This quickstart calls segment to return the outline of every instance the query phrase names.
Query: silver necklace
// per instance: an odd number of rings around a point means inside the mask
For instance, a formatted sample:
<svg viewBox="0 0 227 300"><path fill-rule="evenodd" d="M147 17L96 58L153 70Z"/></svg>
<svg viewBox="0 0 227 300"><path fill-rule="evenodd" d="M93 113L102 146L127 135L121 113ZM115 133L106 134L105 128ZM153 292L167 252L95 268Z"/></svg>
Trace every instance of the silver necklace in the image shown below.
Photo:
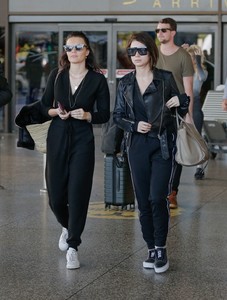
<svg viewBox="0 0 227 300"><path fill-rule="evenodd" d="M84 77L86 76L88 70L84 70L86 71L80 74L78 75L80 76L76 76L71 72L69 72L70 78L70 82L72 86L72 90L73 92L77 90Z"/></svg>
<svg viewBox="0 0 227 300"><path fill-rule="evenodd" d="M81 80L73 81L71 78L70 83L72 87L72 92L75 92L76 91L83 80L84 78L79 79Z"/></svg>

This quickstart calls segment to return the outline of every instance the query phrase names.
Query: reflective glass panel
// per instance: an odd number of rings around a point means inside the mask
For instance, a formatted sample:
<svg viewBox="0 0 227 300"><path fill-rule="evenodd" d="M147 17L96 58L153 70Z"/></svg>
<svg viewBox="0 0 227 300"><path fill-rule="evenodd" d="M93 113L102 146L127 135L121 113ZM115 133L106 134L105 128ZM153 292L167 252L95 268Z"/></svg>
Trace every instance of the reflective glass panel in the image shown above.
<svg viewBox="0 0 227 300"><path fill-rule="evenodd" d="M16 58L15 83L16 89L15 93L16 103L16 115L21 107L26 104L30 104L40 99L45 88L46 82L50 71L58 65L58 32L38 31L33 32L29 31L18 31L16 34L16 45L15 54Z"/></svg>

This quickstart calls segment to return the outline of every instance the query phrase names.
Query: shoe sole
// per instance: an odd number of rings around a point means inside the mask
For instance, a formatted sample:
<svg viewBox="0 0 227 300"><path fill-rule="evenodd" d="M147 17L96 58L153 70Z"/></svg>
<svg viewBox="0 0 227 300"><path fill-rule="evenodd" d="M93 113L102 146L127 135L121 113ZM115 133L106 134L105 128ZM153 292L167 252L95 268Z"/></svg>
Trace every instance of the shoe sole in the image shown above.
<svg viewBox="0 0 227 300"><path fill-rule="evenodd" d="M195 180L202 180L204 177L205 176L195 176Z"/></svg>
<svg viewBox="0 0 227 300"><path fill-rule="evenodd" d="M159 273L157 274L165 272L169 269L169 262L167 262L166 265L162 266L164 267L158 268L157 268L154 266L155 273Z"/></svg>
<svg viewBox="0 0 227 300"><path fill-rule="evenodd" d="M175 203L171 202L173 201L168 200L169 204L169 208L171 209L175 209L179 207L178 206L177 202ZM174 200L174 202L175 202L175 201Z"/></svg>
<svg viewBox="0 0 227 300"><path fill-rule="evenodd" d="M76 265L72 266L74 265L68 265L67 263L66 268L70 270L75 269L79 269L80 267L80 265Z"/></svg>
<svg viewBox="0 0 227 300"><path fill-rule="evenodd" d="M170 204L169 207L171 209L177 209L179 207L176 205Z"/></svg>
<svg viewBox="0 0 227 300"><path fill-rule="evenodd" d="M147 269L154 269L154 262L153 264L151 263L143 262L143 267Z"/></svg>

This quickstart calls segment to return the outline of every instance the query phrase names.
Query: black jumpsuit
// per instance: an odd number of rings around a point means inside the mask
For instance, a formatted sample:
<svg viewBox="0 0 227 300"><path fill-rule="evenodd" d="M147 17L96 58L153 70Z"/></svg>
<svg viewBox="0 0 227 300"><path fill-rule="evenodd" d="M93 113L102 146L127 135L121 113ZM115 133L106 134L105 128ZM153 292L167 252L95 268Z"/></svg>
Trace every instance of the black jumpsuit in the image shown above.
<svg viewBox="0 0 227 300"><path fill-rule="evenodd" d="M45 114L48 114L48 110L60 102L63 107L68 111L80 108L90 112L92 117L92 122L90 123L85 120L78 120L70 117L66 120L62 120L57 116L53 118L48 134L47 143L46 176L46 180L50 206L60 224L67 229L69 234L67 242L70 247L77 249L81 241L81 235L85 225L92 185L95 159L94 152L94 138L92 124L99 124L107 122L110 114L109 109L110 105L109 92L108 86L105 78L102 74L89 70L84 79L74 94L72 95L69 77L69 71L65 70L58 74L58 69L51 71L42 100L43 109Z"/></svg>

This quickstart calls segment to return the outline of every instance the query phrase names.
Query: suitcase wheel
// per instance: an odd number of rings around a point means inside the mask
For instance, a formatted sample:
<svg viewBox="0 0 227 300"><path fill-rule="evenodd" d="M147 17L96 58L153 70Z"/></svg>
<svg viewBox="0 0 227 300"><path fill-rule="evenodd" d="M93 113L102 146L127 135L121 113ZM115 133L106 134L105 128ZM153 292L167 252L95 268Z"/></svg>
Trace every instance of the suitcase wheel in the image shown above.
<svg viewBox="0 0 227 300"><path fill-rule="evenodd" d="M112 208L111 207L111 205L109 204L105 204L105 210Z"/></svg>
<svg viewBox="0 0 227 300"><path fill-rule="evenodd" d="M135 210L135 204L130 204L130 210L133 211Z"/></svg>
<svg viewBox="0 0 227 300"><path fill-rule="evenodd" d="M127 205L122 205L121 208L121 210L127 210Z"/></svg>
<svg viewBox="0 0 227 300"><path fill-rule="evenodd" d="M131 204L127 205L123 205L121 206L121 210L128 210L128 207L130 211L134 211L135 209L135 205L134 204Z"/></svg>

